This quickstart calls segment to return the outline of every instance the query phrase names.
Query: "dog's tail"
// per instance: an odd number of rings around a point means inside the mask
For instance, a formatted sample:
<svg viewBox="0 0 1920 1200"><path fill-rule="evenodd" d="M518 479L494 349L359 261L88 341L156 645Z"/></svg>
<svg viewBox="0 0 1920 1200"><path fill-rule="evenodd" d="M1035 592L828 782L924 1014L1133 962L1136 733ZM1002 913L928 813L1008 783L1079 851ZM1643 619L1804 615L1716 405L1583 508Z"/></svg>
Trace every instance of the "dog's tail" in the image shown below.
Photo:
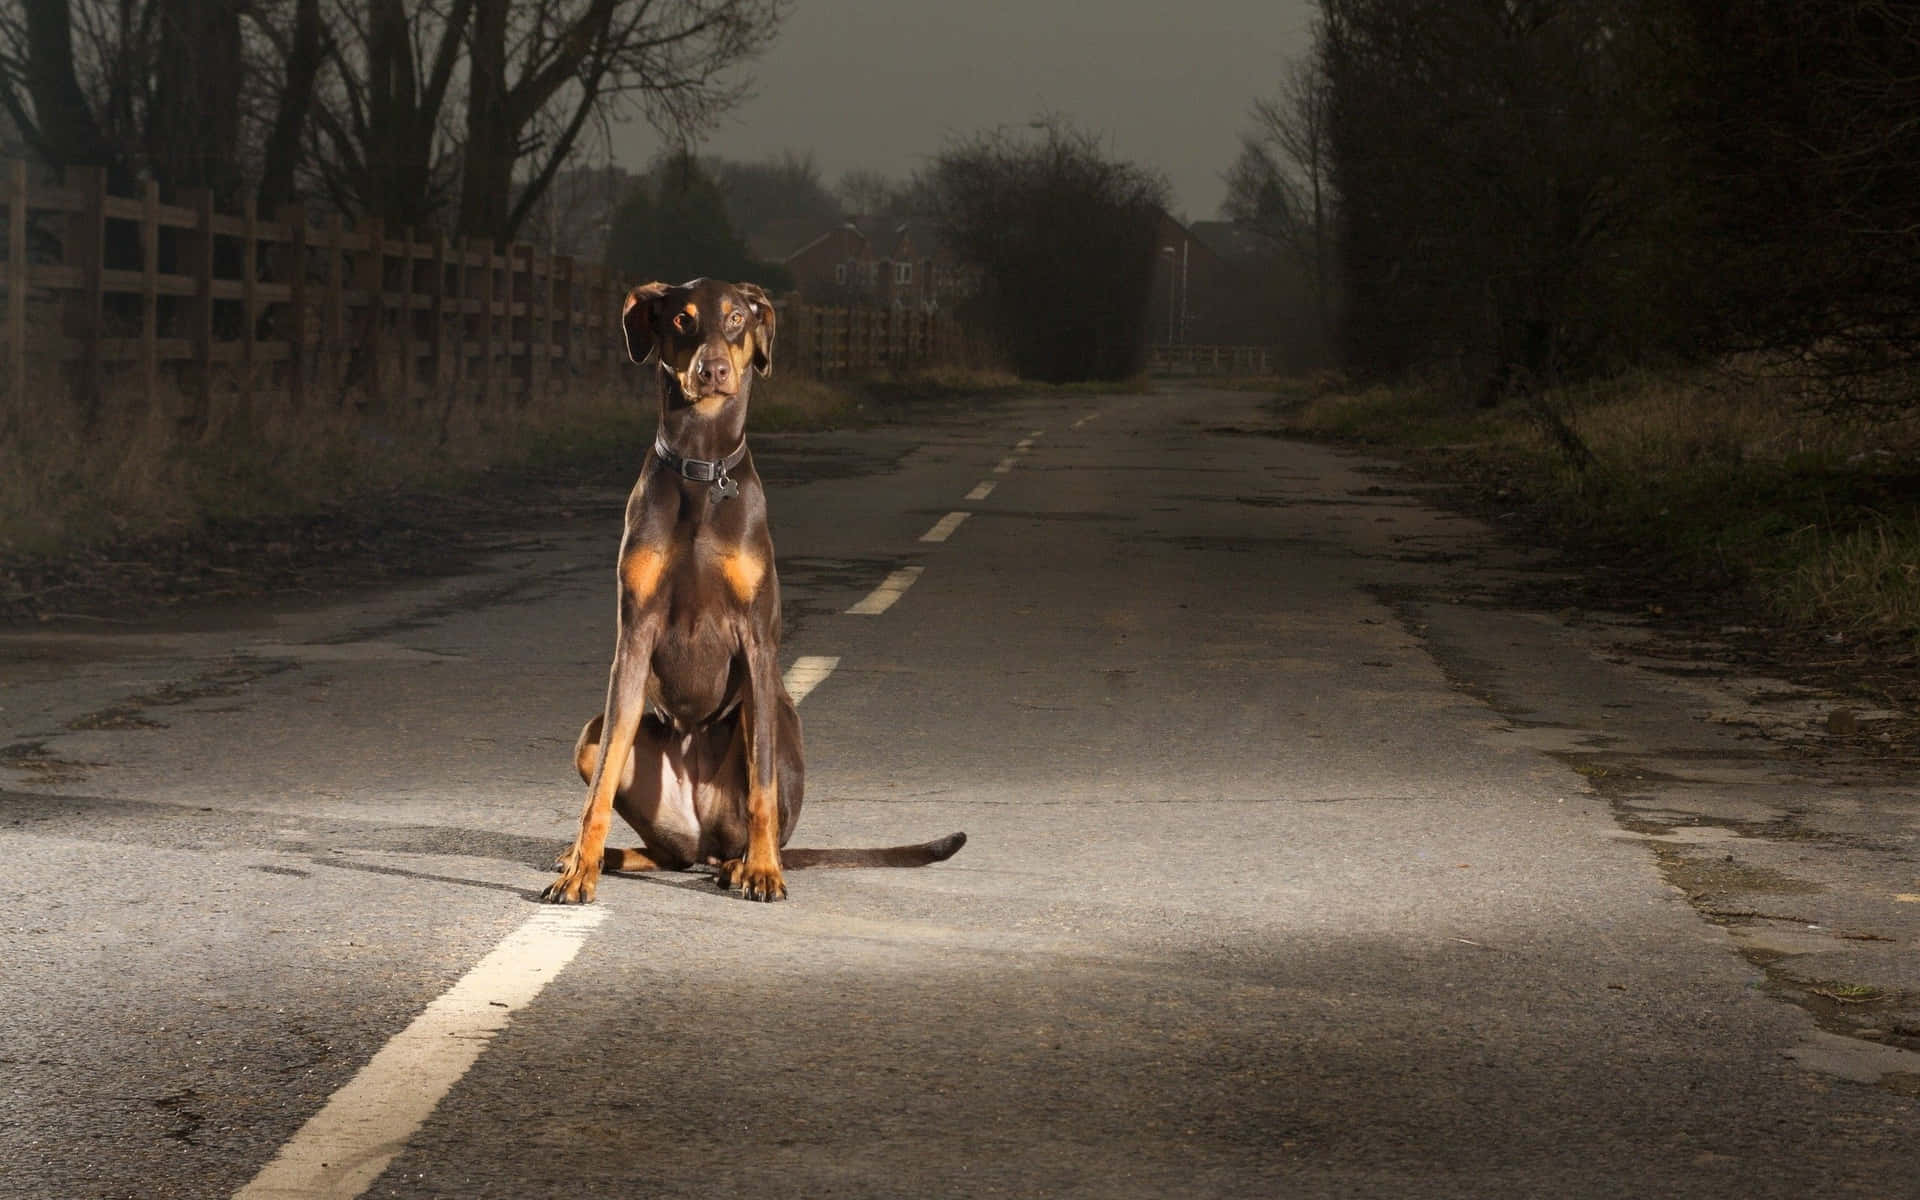
<svg viewBox="0 0 1920 1200"><path fill-rule="evenodd" d="M821 867L849 868L864 867L919 867L948 859L960 850L967 840L965 832L955 832L944 837L920 844L880 848L839 849L787 848L780 851L781 864L787 869L801 869Z"/></svg>

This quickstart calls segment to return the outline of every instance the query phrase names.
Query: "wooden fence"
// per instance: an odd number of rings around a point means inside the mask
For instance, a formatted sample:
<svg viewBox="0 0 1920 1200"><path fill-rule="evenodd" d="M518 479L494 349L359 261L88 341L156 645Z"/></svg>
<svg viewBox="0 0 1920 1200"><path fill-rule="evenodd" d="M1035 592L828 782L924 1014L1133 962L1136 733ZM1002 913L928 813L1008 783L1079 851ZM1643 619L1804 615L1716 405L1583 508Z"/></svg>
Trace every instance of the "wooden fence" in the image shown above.
<svg viewBox="0 0 1920 1200"><path fill-rule="evenodd" d="M87 413L97 414L106 394L154 403L163 395L184 397L183 425L203 425L216 388L237 387L250 402L386 404L422 398L532 401L586 382L599 382L626 357L618 317L626 283L603 265L543 254L522 243L505 248L362 222L350 230L337 214L316 223L295 207L264 217L249 202L240 214L218 213L206 191L163 203L152 181L135 197L111 195L99 168L69 168L60 185L38 182L24 162L0 160L0 215L4 215L6 259L0 271L5 303L0 381L17 398L49 379L63 379ZM824 379L959 360L969 349L951 317L782 304L776 361Z"/></svg>
<svg viewBox="0 0 1920 1200"><path fill-rule="evenodd" d="M1223 346L1154 344L1150 350L1149 370L1156 375L1266 376L1274 373L1274 354L1268 346Z"/></svg>
<svg viewBox="0 0 1920 1200"><path fill-rule="evenodd" d="M871 374L877 371L935 365L975 364L984 357L982 350L967 337L957 321L943 315L899 310L796 305L781 309L780 345L782 358L815 378L830 379Z"/></svg>

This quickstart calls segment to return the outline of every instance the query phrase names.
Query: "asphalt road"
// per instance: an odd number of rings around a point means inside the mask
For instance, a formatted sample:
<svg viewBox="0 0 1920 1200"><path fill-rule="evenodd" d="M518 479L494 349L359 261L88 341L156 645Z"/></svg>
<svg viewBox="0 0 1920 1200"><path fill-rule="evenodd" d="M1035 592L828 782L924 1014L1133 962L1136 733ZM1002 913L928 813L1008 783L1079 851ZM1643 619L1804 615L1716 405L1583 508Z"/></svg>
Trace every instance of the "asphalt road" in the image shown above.
<svg viewBox="0 0 1920 1200"><path fill-rule="evenodd" d="M1423 504L1352 458L1272 438L1258 395L1169 389L1153 395L1051 395L858 432L761 439L789 621L783 662L804 664L809 799L795 845L881 845L966 830L961 855L926 870L794 872L786 904L742 903L698 873L604 879L595 906L557 911L534 902L579 812L569 748L604 691L622 479L564 524L507 539L477 573L319 608L137 628L0 635L0 1195L21 1197L456 1196L1743 1197L1920 1196L1919 1072L1895 1025L1849 1037L1780 989L1772 964L1855 945L1777 946L1785 925L1720 921L1672 872L1727 821L1639 822L1576 753L1671 749L1713 716L1681 694L1605 679L1575 630L1451 602L1487 579L1485 528ZM1881 794L1875 847L1735 878L1722 892L1807 876L1794 904L1846 903L1886 972L1911 971L1911 905L1881 883L1913 868L1911 798L1855 780L1847 812ZM1579 709L1520 720L1518 692ZM1848 891L1823 880L1846 863L1868 881ZM850 614L892 577L885 611ZM1787 787L1777 770L1753 768L1753 787Z"/></svg>

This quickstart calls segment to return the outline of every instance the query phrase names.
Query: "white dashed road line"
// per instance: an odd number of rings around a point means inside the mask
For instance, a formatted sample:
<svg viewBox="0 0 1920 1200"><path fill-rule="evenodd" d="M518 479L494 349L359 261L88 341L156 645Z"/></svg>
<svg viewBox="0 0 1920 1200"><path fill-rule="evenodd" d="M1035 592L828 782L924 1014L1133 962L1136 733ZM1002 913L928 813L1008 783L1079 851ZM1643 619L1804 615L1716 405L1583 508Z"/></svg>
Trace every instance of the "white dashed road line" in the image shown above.
<svg viewBox="0 0 1920 1200"><path fill-rule="evenodd" d="M839 661L838 656L802 656L797 658L785 674L784 683L791 699L797 704L832 673Z"/></svg>
<svg viewBox="0 0 1920 1200"><path fill-rule="evenodd" d="M896 602L922 573L924 567L915 565L895 570L865 598L847 610L848 615L876 615L884 612Z"/></svg>
<svg viewBox="0 0 1920 1200"><path fill-rule="evenodd" d="M944 516L923 534L919 540L923 542L944 542L971 514L964 511L955 511Z"/></svg>
<svg viewBox="0 0 1920 1200"><path fill-rule="evenodd" d="M576 955L588 934L606 918L601 907L548 907L528 918L389 1042L310 1119L248 1185L235 1194L235 1200L350 1200L361 1195L405 1148L409 1140L518 1010L528 1006ZM916 565L895 570L869 595L846 611L854 615L878 615L896 603L924 570ZM783 678L789 695L798 703L832 673L840 660L834 656L798 657ZM943 517L919 539L924 542L944 542L971 514L958 510ZM985 479L966 495L967 501L985 500L997 483ZM1043 430L1035 430L1015 445L1016 454L1028 453ZM1018 458L1009 455L993 468L993 474L1009 474ZM1073 423L1077 429L1098 414L1090 413Z"/></svg>
<svg viewBox="0 0 1920 1200"><path fill-rule="evenodd" d="M391 1162L516 1011L526 1006L575 956L588 933L606 917L605 909L589 907L546 908L529 918L389 1042L304 1125L234 1200L285 1198L348 1200L361 1194Z"/></svg>

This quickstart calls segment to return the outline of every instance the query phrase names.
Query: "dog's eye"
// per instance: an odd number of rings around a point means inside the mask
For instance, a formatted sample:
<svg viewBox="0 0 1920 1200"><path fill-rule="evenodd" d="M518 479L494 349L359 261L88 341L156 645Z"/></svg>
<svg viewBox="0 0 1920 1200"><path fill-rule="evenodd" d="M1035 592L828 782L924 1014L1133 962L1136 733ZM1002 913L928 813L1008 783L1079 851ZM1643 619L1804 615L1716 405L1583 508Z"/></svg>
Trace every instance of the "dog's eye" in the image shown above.
<svg viewBox="0 0 1920 1200"><path fill-rule="evenodd" d="M736 331L744 325L745 319L744 313L739 310L734 310L729 316L727 322L727 328L731 331Z"/></svg>
<svg viewBox="0 0 1920 1200"><path fill-rule="evenodd" d="M694 318L686 312L679 312L674 317L672 323L675 330L684 334L692 331L694 327Z"/></svg>

